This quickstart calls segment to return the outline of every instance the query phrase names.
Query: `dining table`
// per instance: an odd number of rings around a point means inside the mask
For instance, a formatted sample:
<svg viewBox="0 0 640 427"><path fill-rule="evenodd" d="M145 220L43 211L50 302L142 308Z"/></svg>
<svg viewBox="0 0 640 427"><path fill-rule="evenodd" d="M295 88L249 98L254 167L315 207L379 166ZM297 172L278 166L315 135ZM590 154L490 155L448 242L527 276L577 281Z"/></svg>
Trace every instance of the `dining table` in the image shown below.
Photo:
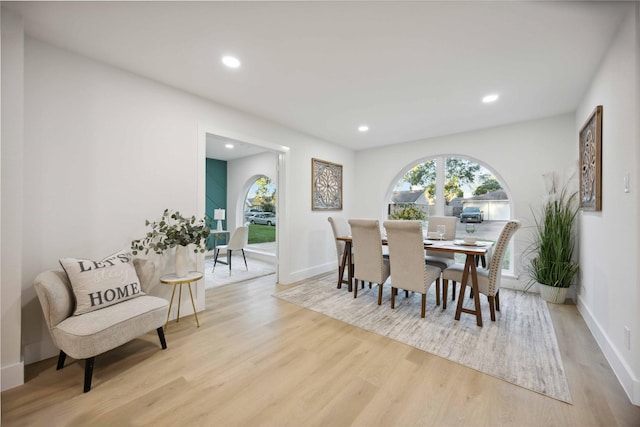
<svg viewBox="0 0 640 427"><path fill-rule="evenodd" d="M433 251L451 252L458 253L465 255L465 262L457 307L456 310L455 319L459 320L462 312L475 315L478 326L482 326L482 319L481 314L478 288L477 265L477 259L486 256L493 245L493 242L487 241L478 241L474 243L467 243L460 239L448 240L424 239L424 248ZM341 261L341 272L347 271L348 292L352 292L354 273L353 247L352 236L341 236L336 239L345 242L345 245ZM465 284L470 284L473 291L474 309L471 309L463 307L463 299L466 287ZM382 237L381 245L387 245L386 238ZM343 280L342 276L339 280L339 288ZM443 310L447 307L443 301Z"/></svg>

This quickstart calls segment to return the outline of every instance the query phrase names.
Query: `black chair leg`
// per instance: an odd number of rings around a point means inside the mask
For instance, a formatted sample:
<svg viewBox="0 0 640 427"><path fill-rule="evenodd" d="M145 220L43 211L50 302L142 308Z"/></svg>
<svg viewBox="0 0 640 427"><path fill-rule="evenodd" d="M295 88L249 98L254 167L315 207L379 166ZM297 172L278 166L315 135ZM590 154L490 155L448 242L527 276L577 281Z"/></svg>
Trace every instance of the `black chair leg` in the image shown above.
<svg viewBox="0 0 640 427"><path fill-rule="evenodd" d="M241 249L245 265L246 270L248 271L248 268L245 255L244 249Z"/></svg>
<svg viewBox="0 0 640 427"><path fill-rule="evenodd" d="M232 250L227 250L227 260L229 268L229 275L231 275L232 252Z"/></svg>
<svg viewBox="0 0 640 427"><path fill-rule="evenodd" d="M84 393L90 392L91 388L92 376L95 357L91 357L85 360L85 366L84 389Z"/></svg>
<svg viewBox="0 0 640 427"><path fill-rule="evenodd" d="M161 345L162 349L166 349L167 347L167 346L163 329L163 327L159 327L158 329L157 327L157 332Z"/></svg>
<svg viewBox="0 0 640 427"><path fill-rule="evenodd" d="M57 366L56 370L58 370L63 369L66 358L66 354L65 352L61 350L59 354L58 363L57 361Z"/></svg>
<svg viewBox="0 0 640 427"><path fill-rule="evenodd" d="M219 249L216 249L214 259L214 263L213 270L214 270L216 265L219 253Z"/></svg>

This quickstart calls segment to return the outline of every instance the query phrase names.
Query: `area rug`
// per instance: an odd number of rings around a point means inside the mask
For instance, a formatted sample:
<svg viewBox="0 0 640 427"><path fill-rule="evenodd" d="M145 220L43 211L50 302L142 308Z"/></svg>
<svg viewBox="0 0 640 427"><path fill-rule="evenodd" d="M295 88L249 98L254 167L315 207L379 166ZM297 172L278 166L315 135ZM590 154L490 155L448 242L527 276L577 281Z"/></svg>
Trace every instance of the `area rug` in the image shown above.
<svg viewBox="0 0 640 427"><path fill-rule="evenodd" d="M567 403L571 403L571 397L554 329L546 304L538 295L505 289L500 290L500 312L496 312L496 322L490 321L487 297L480 296L484 327L477 327L475 316L463 313L459 322L454 319L457 300L449 302L446 311L435 305L435 286L432 286L427 296L427 313L425 319L420 319L421 295L410 293L408 299L402 291L396 299L396 309L390 309L390 286L385 284L382 305L377 305L378 286L359 290L357 300L345 288L337 289L333 275L316 279L277 293L273 296L433 354L511 383ZM467 294L464 307L472 308L473 299L469 299Z"/></svg>
<svg viewBox="0 0 640 427"><path fill-rule="evenodd" d="M270 263L260 260L252 258L247 258L247 269L241 255L237 256L234 255L232 262L232 269L230 275L228 265L218 263L213 271L213 258L205 258L205 289L210 289L215 287L233 284L268 275L275 274L275 267L274 263Z"/></svg>

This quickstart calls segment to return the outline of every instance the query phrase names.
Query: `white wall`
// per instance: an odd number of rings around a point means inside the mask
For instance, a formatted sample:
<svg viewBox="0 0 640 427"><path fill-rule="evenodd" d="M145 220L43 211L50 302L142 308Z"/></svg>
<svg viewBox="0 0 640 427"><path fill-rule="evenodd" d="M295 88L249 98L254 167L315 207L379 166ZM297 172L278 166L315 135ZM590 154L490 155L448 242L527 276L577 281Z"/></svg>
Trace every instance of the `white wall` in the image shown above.
<svg viewBox="0 0 640 427"><path fill-rule="evenodd" d="M23 207L23 82L23 23L20 17L3 9L2 14L2 66L1 70L2 80L2 109L1 184L2 206L0 275L1 291L1 351L0 360L2 364L1 375L1 390L23 383L23 364L20 345L21 339L21 292L22 271L18 267L22 261L23 245L22 241Z"/></svg>
<svg viewBox="0 0 640 427"><path fill-rule="evenodd" d="M576 168L577 160L577 149L574 128L575 119L573 113L559 116L476 131L361 151L357 153L356 160L357 171L356 188L360 189L353 211L356 216L382 219L386 218L386 203L385 196L396 183L402 171L424 159L440 155L455 155L471 158L492 169L502 184L506 184L506 190L513 205L512 218L523 220L523 228L514 236L516 273L521 270L522 261L521 253L528 244L530 235L527 227L531 225L531 207L539 207L545 193L545 188L542 174L551 171L564 171ZM518 282L504 280L502 285L519 288L526 283L527 279L523 274Z"/></svg>
<svg viewBox="0 0 640 427"><path fill-rule="evenodd" d="M30 363L56 354L44 325L32 282L40 271L58 267L58 259L64 256L103 257L125 246L145 232L144 220L157 218L166 207L187 213L204 214L204 200L199 200L204 174L204 149L200 146L202 126L228 130L290 147L287 166L288 196L280 219L288 237L280 249L287 262L280 265L280 282L289 283L335 267L335 255L325 214L312 213L310 209L310 166L312 156L345 164L345 197L351 197L354 157L350 151L126 72L108 66L27 37L25 47L25 110L24 160L13 167L24 171L24 187L3 187L2 206L24 202L23 226L14 231L23 238L22 258L11 265L13 273L21 275L21 280L2 283L3 290L22 293L22 341L24 362ZM168 298L170 289L159 284L151 292ZM196 291L198 307L203 307L203 284ZM13 343L6 347L7 351L20 352ZM2 169L12 164L3 156ZM158 265L161 271L167 267L162 262ZM351 203L347 198L345 213Z"/></svg>
<svg viewBox="0 0 640 427"><path fill-rule="evenodd" d="M640 161L639 101L640 95L639 53L640 49L638 5L636 2L634 13L628 16L577 110L575 128L576 134L597 105L603 105L602 172L602 212L583 212L581 217L580 261L582 272L581 284L578 295L578 307L626 391L635 404L640 404L640 326L639 253L640 231L638 226L640 177L637 172ZM626 173L630 174L630 193L624 193L623 178ZM630 347L625 346L624 327L630 328Z"/></svg>

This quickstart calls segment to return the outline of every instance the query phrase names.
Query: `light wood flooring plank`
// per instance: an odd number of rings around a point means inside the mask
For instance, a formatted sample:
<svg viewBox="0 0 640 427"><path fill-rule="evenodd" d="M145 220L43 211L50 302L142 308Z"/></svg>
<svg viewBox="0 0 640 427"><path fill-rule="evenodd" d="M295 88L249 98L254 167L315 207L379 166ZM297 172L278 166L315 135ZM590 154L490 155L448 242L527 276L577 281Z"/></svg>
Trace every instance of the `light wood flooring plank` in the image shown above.
<svg viewBox="0 0 640 427"><path fill-rule="evenodd" d="M457 425L528 426L640 426L640 408L631 405L575 307L570 305L550 306L574 403L570 405L505 382L430 354L274 298L272 294L287 287L275 285L272 275L255 280L207 290L206 303L208 309L199 315L201 327L197 329L192 316L170 323L166 335L169 349L161 351L155 331L96 358L92 392L82 393L83 363L70 359L62 371L55 371L56 358L26 366L24 385L2 393L2 426L101 426L170 426L179 425L202 426L452 426Z"/></svg>

